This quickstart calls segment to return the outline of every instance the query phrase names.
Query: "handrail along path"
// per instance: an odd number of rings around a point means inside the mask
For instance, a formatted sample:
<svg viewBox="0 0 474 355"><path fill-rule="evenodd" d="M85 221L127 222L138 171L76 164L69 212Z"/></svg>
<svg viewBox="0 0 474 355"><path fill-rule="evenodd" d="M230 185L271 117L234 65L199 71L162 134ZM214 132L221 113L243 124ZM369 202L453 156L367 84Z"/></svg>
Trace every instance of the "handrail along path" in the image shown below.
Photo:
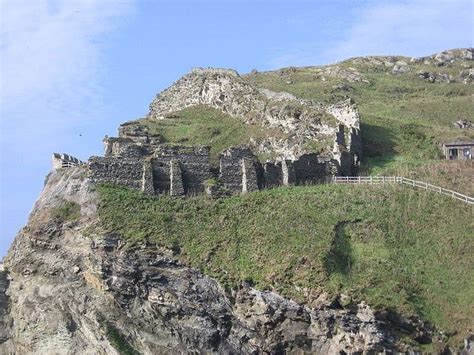
<svg viewBox="0 0 474 355"><path fill-rule="evenodd" d="M455 191L436 186L426 182L420 181L398 176L335 176L332 181L334 184L375 184L396 183L435 192L441 194L445 195L469 204L474 204L474 198Z"/></svg>

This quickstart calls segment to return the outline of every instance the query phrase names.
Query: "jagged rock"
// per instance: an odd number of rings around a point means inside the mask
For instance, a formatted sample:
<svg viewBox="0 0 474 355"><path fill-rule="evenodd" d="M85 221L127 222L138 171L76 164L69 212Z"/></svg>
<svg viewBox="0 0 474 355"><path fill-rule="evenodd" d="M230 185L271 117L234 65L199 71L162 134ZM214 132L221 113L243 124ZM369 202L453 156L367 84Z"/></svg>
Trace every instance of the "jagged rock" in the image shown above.
<svg viewBox="0 0 474 355"><path fill-rule="evenodd" d="M474 123L465 119L460 119L462 120L455 121L453 124L453 125L455 128L464 129L474 129Z"/></svg>
<svg viewBox="0 0 474 355"><path fill-rule="evenodd" d="M464 84L469 84L473 82L474 80L474 69L470 69L467 69L460 72L460 78Z"/></svg>
<svg viewBox="0 0 474 355"><path fill-rule="evenodd" d="M444 63L454 61L455 56L453 55L455 54L450 51L444 51L435 55L434 58L437 62L442 63Z"/></svg>
<svg viewBox="0 0 474 355"><path fill-rule="evenodd" d="M445 74L440 73L424 72L423 71L418 73L418 75L420 78L430 82L431 83L450 83L455 82L455 80L451 75L444 73Z"/></svg>
<svg viewBox="0 0 474 355"><path fill-rule="evenodd" d="M409 66L404 62L397 62L393 67L391 73L394 75L401 75L409 73L411 70Z"/></svg>
<svg viewBox="0 0 474 355"><path fill-rule="evenodd" d="M11 337L11 319L9 316L9 310L10 306L9 298L6 293L9 286L9 282L8 273L3 264L0 262L0 350L3 345L7 349L10 345L9 340Z"/></svg>
<svg viewBox="0 0 474 355"><path fill-rule="evenodd" d="M432 73L428 72L419 72L418 75L421 79L424 79L430 82L430 83L434 83L436 79L436 75Z"/></svg>

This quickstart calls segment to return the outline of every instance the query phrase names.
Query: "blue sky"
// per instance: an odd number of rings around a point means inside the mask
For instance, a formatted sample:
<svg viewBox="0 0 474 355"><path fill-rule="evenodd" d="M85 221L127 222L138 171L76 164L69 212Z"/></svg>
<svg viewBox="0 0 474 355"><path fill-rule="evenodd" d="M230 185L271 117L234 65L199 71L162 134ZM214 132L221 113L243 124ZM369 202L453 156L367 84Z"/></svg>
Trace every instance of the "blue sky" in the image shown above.
<svg viewBox="0 0 474 355"><path fill-rule="evenodd" d="M85 160L90 156L102 154L101 140L105 134L115 135L119 123L144 116L153 97L194 66L232 67L244 74L252 69L264 70L293 65L319 65L359 55L383 54L428 55L444 49L473 46L474 39L473 0L414 0L410 1L368 0L357 1L343 0L323 1L279 0L187 0L0 0L0 126L0 258L5 254L16 232L26 223L28 214L42 188L44 177L51 169L51 152L65 152Z"/></svg>

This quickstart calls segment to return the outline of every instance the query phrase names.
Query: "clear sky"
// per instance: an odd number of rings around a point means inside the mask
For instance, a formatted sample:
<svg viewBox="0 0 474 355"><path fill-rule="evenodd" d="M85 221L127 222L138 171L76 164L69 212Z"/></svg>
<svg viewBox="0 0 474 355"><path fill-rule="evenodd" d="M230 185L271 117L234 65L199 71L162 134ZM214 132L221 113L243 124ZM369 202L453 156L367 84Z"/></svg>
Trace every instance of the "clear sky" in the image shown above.
<svg viewBox="0 0 474 355"><path fill-rule="evenodd" d="M5 254L16 232L26 223L28 214L42 187L44 178L51 168L51 152L65 152L84 160L90 156L102 154L102 139L105 134L115 135L119 123L145 116L152 97L195 66L231 67L244 74L252 69L265 70L288 66L325 64L350 57L362 55L402 54L410 56L428 55L445 49L474 46L473 0L319 0L49 0L0 0L0 121L0 258Z"/></svg>

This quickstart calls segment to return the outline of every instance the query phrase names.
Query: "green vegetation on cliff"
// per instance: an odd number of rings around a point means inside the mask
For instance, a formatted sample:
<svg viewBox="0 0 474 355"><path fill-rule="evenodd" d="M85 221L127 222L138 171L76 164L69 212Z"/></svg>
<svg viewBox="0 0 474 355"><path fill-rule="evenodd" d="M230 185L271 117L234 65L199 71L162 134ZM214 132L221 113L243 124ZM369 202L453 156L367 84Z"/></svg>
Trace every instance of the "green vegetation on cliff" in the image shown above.
<svg viewBox="0 0 474 355"><path fill-rule="evenodd" d="M427 65L422 63L410 62L410 58L399 57L395 58L381 58L370 60L352 59L327 67L288 68L275 71L250 74L245 77L258 86L279 92L285 91L301 98L331 103L350 97L357 103L361 116L361 130L364 152L361 174L398 174L414 169L428 167L438 160L441 152L439 146L443 141L458 140L474 140L474 131L460 130L453 127L453 122L462 119L474 121L473 101L474 93L474 85L461 83L459 76L462 71L466 71L466 63L461 62L449 63L443 66ZM419 72L429 72L438 75L450 75L456 82L438 82L432 83L419 77ZM408 73L396 75L392 74L393 66L395 60L405 61L411 69ZM385 67L383 60L392 60L392 66Z"/></svg>
<svg viewBox="0 0 474 355"><path fill-rule="evenodd" d="M276 129L270 129L255 125L246 124L240 120L207 106L194 106L182 110L175 113L170 117L158 120L154 119L146 119L137 121L136 123L145 124L152 134L160 135L164 142L193 146L197 145L210 146L211 150L211 162L216 165L218 161L218 155L223 149L244 144L248 144L251 138L257 139L269 136L278 137L283 137L284 133Z"/></svg>
<svg viewBox="0 0 474 355"><path fill-rule="evenodd" d="M460 341L473 327L474 312L472 305L474 286L470 279L473 272L474 230L473 207L440 195L398 186L351 186L321 185L312 187L281 188L253 193L243 196L214 200L203 197L181 199L165 197L148 197L139 192L113 186L99 186L100 205L98 211L103 231L116 234L129 242L129 246L144 240L166 246L176 251L180 259L216 278L229 287L234 287L245 280L262 289L272 289L297 300L311 302L323 290L333 295L343 292L351 295L354 300L365 300L373 306L393 309L407 315L416 314L443 330L456 335L453 340Z"/></svg>

